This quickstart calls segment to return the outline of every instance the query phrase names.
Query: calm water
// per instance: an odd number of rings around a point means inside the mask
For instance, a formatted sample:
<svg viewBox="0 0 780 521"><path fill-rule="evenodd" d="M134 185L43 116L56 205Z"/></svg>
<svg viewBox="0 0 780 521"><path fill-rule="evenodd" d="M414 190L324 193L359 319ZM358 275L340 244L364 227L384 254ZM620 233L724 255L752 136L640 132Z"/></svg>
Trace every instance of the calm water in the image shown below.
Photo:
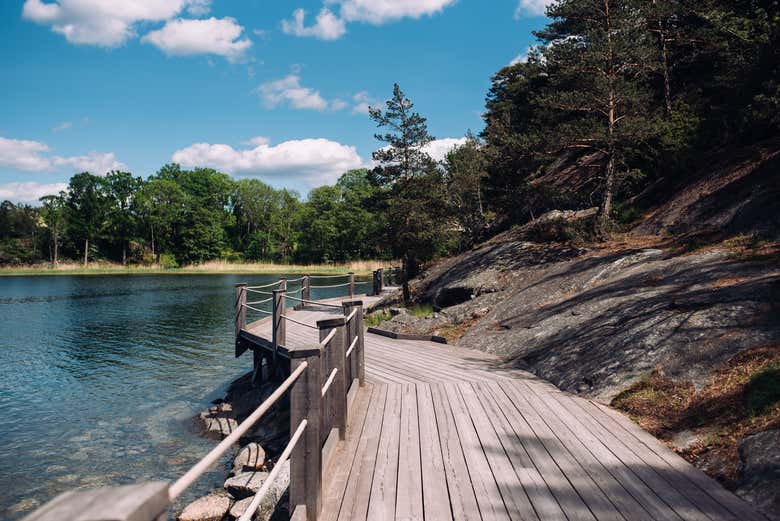
<svg viewBox="0 0 780 521"><path fill-rule="evenodd" d="M251 367L251 358L247 355L238 360L233 357L233 283L262 284L276 280L277 276L248 275L144 276L110 276L0 277L0 415L0 518L17 519L59 493L70 488L129 483L147 479L176 479L214 445L194 433L191 418L224 390L225 385ZM178 505L223 483L227 461L205 476L181 500ZM339 290L313 290L312 297L337 296Z"/></svg>

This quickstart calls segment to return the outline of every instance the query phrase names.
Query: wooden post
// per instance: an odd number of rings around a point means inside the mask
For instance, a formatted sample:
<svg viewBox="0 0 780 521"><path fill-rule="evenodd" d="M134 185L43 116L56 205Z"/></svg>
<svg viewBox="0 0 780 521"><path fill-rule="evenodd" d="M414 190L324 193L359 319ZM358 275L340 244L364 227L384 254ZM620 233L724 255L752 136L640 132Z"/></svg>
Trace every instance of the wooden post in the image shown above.
<svg viewBox="0 0 780 521"><path fill-rule="evenodd" d="M320 426L322 412L321 408L322 400L321 392L322 378L321 374L322 350L320 345L300 347L289 351L292 372L305 362L309 365L290 389L290 428L292 433L303 419L307 420L307 427L291 454L290 465L290 511L295 511L297 506L305 506L307 521L317 521L322 505L322 448Z"/></svg>
<svg viewBox="0 0 780 521"><path fill-rule="evenodd" d="M381 268L378 270L379 274L379 294L383 293L384 285L384 268Z"/></svg>
<svg viewBox="0 0 780 521"><path fill-rule="evenodd" d="M308 274L304 276L302 288L302 294L301 298L304 300L310 300L310 296L311 282L310 276ZM305 307L305 303L301 301L300 306L301 308Z"/></svg>
<svg viewBox="0 0 780 521"><path fill-rule="evenodd" d="M240 331L246 327L246 291L247 283L240 283L235 285L235 338L239 338Z"/></svg>
<svg viewBox="0 0 780 521"><path fill-rule="evenodd" d="M349 287L349 296L350 298L354 298L355 286L355 277L353 272L349 272L348 275Z"/></svg>
<svg viewBox="0 0 780 521"><path fill-rule="evenodd" d="M323 365L326 371L332 371L335 367L337 371L333 382L326 398L326 404L330 404L326 412L332 420L335 426L339 431L339 439L344 440L346 436L347 420L347 389L345 377L346 326L345 317L336 318L317 321L321 342L333 329L337 330L328 345L323 346L325 363ZM328 433L322 433L327 437ZM325 373L326 378L330 375Z"/></svg>
<svg viewBox="0 0 780 521"><path fill-rule="evenodd" d="M280 345L286 347L286 320L281 316L285 313L286 299L285 297L286 289L273 290L272 325L272 344L274 351L274 358L276 357L276 353Z"/></svg>
<svg viewBox="0 0 780 521"><path fill-rule="evenodd" d="M363 301L359 300L343 302L345 316L349 316L353 309L357 308L357 312L351 324L348 324L348 330L351 334L347 336L347 348L356 335L358 339L354 350L349 360L352 364L352 377L358 379L361 387L365 386L365 356L364 347L365 343L363 318ZM352 383L348 381L348 386Z"/></svg>
<svg viewBox="0 0 780 521"><path fill-rule="evenodd" d="M379 288L378 277L378 270L374 270L372 273L372 295L376 296L380 294Z"/></svg>

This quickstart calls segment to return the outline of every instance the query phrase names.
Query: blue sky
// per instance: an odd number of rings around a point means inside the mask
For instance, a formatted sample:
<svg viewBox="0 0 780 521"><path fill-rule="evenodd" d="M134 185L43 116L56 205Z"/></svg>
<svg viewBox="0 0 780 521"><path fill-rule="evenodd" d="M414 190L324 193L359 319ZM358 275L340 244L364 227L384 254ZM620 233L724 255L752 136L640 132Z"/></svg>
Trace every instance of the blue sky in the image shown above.
<svg viewBox="0 0 780 521"><path fill-rule="evenodd" d="M428 121L431 133L440 140L432 145L431 155L441 155L469 130L482 129L481 113L491 74L525 52L534 41L531 31L544 26L544 0L299 0L284 2L197 0L6 0L0 3L0 28L5 36L0 51L0 81L4 90L0 102L0 198L31 202L43 194L61 189L72 174L86 169L100 175L115 167L146 177L171 160L190 166L212 166L237 177L257 177L275 186L296 188L305 194L312 187L333 182L343 170L367 164L378 144L373 137L375 128L364 111L390 96L393 82L398 82Z"/></svg>

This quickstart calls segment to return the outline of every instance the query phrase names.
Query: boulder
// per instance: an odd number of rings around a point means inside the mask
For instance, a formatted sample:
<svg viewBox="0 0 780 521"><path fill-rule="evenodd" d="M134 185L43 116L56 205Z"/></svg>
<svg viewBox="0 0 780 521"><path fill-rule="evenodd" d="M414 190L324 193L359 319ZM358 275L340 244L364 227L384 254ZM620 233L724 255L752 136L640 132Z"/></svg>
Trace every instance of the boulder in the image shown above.
<svg viewBox="0 0 780 521"><path fill-rule="evenodd" d="M248 444L240 450L233 463L233 474L236 475L246 470L256 471L265 469L265 452L262 446L254 442Z"/></svg>
<svg viewBox="0 0 780 521"><path fill-rule="evenodd" d="M739 445L740 464L739 473L739 482L736 492L741 496L763 511L771 519L780 520L780 429L774 429L746 437Z"/></svg>
<svg viewBox="0 0 780 521"><path fill-rule="evenodd" d="M240 473L226 480L223 487L232 495L236 498L241 499L255 494L260 488L269 474L266 472L260 472L251 471Z"/></svg>
<svg viewBox="0 0 780 521"><path fill-rule="evenodd" d="M250 496L235 502L229 511L229 514L232 518L237 519L245 512L254 498L254 496Z"/></svg>
<svg viewBox="0 0 780 521"><path fill-rule="evenodd" d="M230 508L231 499L224 491L218 491L199 498L185 507L178 517L178 521L221 521Z"/></svg>

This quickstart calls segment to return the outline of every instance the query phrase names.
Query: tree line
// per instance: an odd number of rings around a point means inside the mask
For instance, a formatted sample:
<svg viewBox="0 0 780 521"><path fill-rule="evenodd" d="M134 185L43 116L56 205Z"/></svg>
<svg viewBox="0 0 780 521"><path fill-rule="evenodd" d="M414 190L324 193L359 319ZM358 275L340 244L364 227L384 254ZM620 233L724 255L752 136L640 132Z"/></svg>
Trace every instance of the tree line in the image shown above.
<svg viewBox="0 0 780 521"><path fill-rule="evenodd" d="M58 250L68 256L100 256L125 262L151 256L174 265L212 259L322 262L369 258L402 258L408 280L429 259L469 247L510 226L526 223L547 210L597 207L591 237L603 238L685 184L680 181L700 170L715 150L752 143L778 135L780 128L780 11L777 0L559 0L548 7L549 24L535 34L538 41L525 58L500 70L492 77L484 114L485 128L437 162L424 152L432 139L426 121L397 84L385 105L369 110L382 146L373 155L377 167L346 172L335 185L314 189L304 201L296 192L274 189L255 179L234 180L215 170L167 165L145 181L122 171L99 177L84 172L72 178L67 192L42 199L41 209L4 203L0 212L2 239L27 237L26 254L37 259L56 258Z"/></svg>

